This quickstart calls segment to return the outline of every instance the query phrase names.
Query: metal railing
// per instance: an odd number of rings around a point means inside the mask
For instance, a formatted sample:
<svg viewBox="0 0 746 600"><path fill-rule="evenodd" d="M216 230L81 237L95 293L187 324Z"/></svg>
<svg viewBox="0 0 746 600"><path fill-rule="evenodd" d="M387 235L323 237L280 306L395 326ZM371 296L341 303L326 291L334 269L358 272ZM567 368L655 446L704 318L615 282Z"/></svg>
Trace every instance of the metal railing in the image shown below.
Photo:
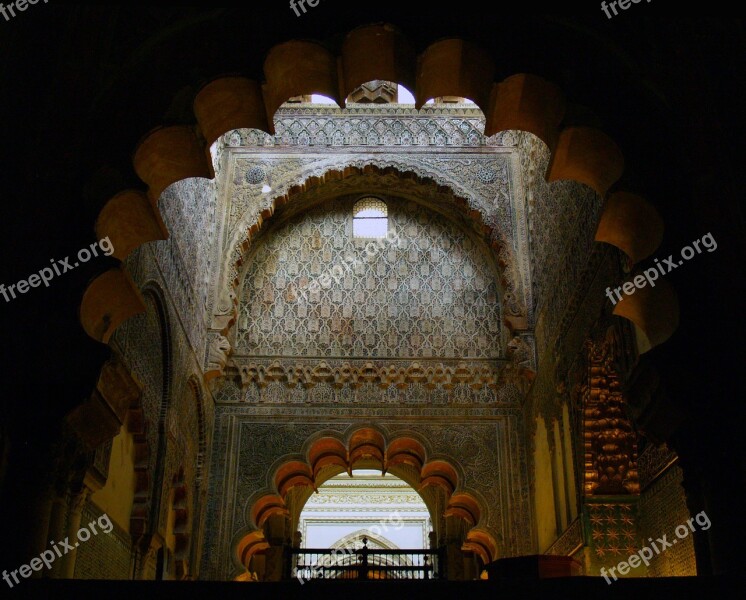
<svg viewBox="0 0 746 600"><path fill-rule="evenodd" d="M371 549L367 547L368 539L362 538L363 545L359 548L306 549L290 548L286 554L286 573L291 577L303 581L318 579L360 579L364 580L377 579L446 579L445 564L443 550Z"/></svg>

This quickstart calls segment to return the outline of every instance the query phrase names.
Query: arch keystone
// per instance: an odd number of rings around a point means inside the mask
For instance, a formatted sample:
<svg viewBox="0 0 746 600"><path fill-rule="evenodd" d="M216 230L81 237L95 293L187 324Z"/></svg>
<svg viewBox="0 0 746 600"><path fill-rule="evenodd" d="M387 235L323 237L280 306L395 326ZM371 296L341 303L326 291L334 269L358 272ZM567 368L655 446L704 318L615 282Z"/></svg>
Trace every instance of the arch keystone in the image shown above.
<svg viewBox="0 0 746 600"><path fill-rule="evenodd" d="M353 433L348 444L349 452L349 465L350 473L355 464L362 461L373 461L378 464L383 468L385 441L381 433L371 428L365 428L357 430Z"/></svg>
<svg viewBox="0 0 746 600"><path fill-rule="evenodd" d="M415 75L416 55L407 38L396 28L387 24L378 24L358 28L348 33L342 47L342 54L340 60L342 77L341 86L342 97L346 99L353 90L365 83L375 80L384 80L401 84L413 91L415 87Z"/></svg>

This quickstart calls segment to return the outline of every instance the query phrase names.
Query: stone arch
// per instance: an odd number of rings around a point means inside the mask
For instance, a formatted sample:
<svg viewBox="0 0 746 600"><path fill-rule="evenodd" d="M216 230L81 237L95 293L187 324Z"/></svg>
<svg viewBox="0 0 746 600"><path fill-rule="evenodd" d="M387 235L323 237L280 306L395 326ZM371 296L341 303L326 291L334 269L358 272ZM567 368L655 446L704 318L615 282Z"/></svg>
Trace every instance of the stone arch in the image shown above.
<svg viewBox="0 0 746 600"><path fill-rule="evenodd" d="M163 512L162 502L166 447L166 418L171 402L172 381L173 375L172 355L171 322L163 291L158 283L152 281L145 284L142 289L143 297L151 302L154 308L159 330L162 371L161 387L159 391L159 400L156 412L152 415L143 415L144 433L149 447L145 464L135 467L139 470L144 469L148 481L147 494L141 493L136 495L135 502L139 513L144 513L146 521L142 525L143 543L150 543L149 536L158 530ZM148 421L152 421L156 429L152 434L148 432ZM155 452L154 461L151 466L151 456Z"/></svg>
<svg viewBox="0 0 746 600"><path fill-rule="evenodd" d="M157 527L157 522L159 518L156 495L159 495L159 479L157 473L157 449L152 442L158 439L170 398L171 382L171 356L170 323L162 289L156 282L148 282L142 289L143 307L149 302L152 304L159 330L161 366L161 377L157 409L151 414L146 414L149 410L140 397L136 405L129 410L127 422L135 443L135 475L136 487L130 521L130 533L134 541L141 540L150 531ZM152 452L156 452L155 463L151 464Z"/></svg>
<svg viewBox="0 0 746 600"><path fill-rule="evenodd" d="M528 282L521 271L510 240L486 223L495 217L470 199L467 189L457 190L454 183L436 179L436 174L398 160L384 157L363 161L351 157L346 165L326 167L289 186L286 192L275 196L260 213L246 213L243 220L236 229L239 233L228 244L230 250L221 269L223 280L219 283L220 289L212 326L227 337L237 321L239 290L253 242L262 232L279 207L287 205L316 204L349 192L348 185L365 185L366 193L383 193L391 197L392 186L397 189L396 196L424 204L419 196L426 195L428 199L427 207L449 220L457 219L470 227L478 241L492 251L497 272L496 279L500 303L504 308L504 322L511 330L513 322L525 321L527 317L527 295L525 287Z"/></svg>
<svg viewBox="0 0 746 600"><path fill-rule="evenodd" d="M134 156L135 170L147 187L147 197L152 209L143 204L143 197L131 195L134 217L112 205L111 214L101 217L114 236L133 227L126 225L129 217L138 221L138 233L122 236L123 253L162 234L157 203L162 191L171 183L190 177L214 177L207 140L240 127L272 128L273 105L291 90L282 88L281 77L294 64L304 65L307 71L297 70L293 73L293 94L314 92L323 84L334 99L343 96L333 88L347 76L333 71L329 54L314 47L305 61L293 63L294 58L310 48L301 44L288 47L275 55L283 57L266 70L267 85L263 87L255 81L239 78L212 83L201 91L195 103L196 125L169 127L153 131L138 146ZM553 84L527 74L517 74L499 83L491 82L495 70L484 56L459 40L449 40L427 49L419 59L428 69L416 69L415 88L417 103L422 102L428 89L437 89L446 94L474 98L486 116L486 133L502 128L532 131L552 150L548 180L572 179L589 186L605 197L618 184L624 172L624 158L615 143L600 130L586 127L562 127L561 94L547 95ZM90 283L81 301L80 318L84 329L92 338L105 343L123 322L144 309L141 296L122 266L101 275ZM403 75L413 70L413 58L396 53L401 40L395 35L378 35L381 25L356 30L356 53L348 53L348 67L379 78L379 73L395 81L402 81ZM633 321L656 324L668 318L659 312L672 306L672 302L648 304L632 313L621 307L617 314ZM647 344L651 347L666 340L678 323L665 321L665 335L647 333ZM636 255L641 252L627 241L611 241ZM645 325L640 331L659 329ZM379 49L388 60L378 59ZM231 108L223 112L223 103L228 103ZM599 240L606 237L601 230Z"/></svg>
<svg viewBox="0 0 746 600"><path fill-rule="evenodd" d="M434 523L441 517L433 512L436 506L444 506L443 518L453 518L464 521L466 532L463 549L478 554L485 564L496 559L499 553L495 535L485 523L488 508L481 497L466 487L463 472L458 463L450 458L431 454L421 441L405 432L389 435L379 427L361 424L348 430L346 434L319 432L304 443L302 452L284 457L275 462L267 476L271 483L263 490L254 494L247 504L246 520L250 528L235 538L233 554L239 568L248 568L249 564L242 561L248 548L257 546L252 540L265 540L264 527L272 517L291 518L291 509L303 506L309 495L328 479L345 471L351 474L354 464L361 468L380 468L382 472L390 472L406 482L419 492L429 509Z"/></svg>
<svg viewBox="0 0 746 600"><path fill-rule="evenodd" d="M165 127L152 131L138 145L133 160L136 172L148 187L147 195L156 209L161 192L171 183L190 177L214 177L208 145L220 135L236 128L250 126L273 132L273 114L281 104L292 96L319 93L332 97L341 105L349 88L362 76L378 79L385 78L412 86L411 72L416 72L414 85L416 105L420 107L431 93L472 98L486 116L485 131L491 133L503 128L530 131L541 138L552 150L552 158L546 180L573 179L590 186L603 196L623 174L624 160L620 150L606 134L591 127L573 126L560 129L565 110L563 96L553 84L530 74L516 74L498 83L492 82L496 71L490 57L478 48L460 39L442 40L431 45L415 59L405 38L390 24L376 24L355 29L347 35L339 60L319 43L296 41L278 45L269 52L264 67L266 83L260 86L256 81L235 77L218 79L209 83L198 92L194 107L197 125ZM116 327L138 309L136 293L114 269L94 280L86 291L81 309L81 320L88 334L105 344ZM142 228L142 244L160 228L157 216L141 208L135 213L147 226ZM110 229L127 228L125 211L114 211ZM108 280L117 282L117 291L106 292ZM138 240L135 236L126 246L134 246Z"/></svg>

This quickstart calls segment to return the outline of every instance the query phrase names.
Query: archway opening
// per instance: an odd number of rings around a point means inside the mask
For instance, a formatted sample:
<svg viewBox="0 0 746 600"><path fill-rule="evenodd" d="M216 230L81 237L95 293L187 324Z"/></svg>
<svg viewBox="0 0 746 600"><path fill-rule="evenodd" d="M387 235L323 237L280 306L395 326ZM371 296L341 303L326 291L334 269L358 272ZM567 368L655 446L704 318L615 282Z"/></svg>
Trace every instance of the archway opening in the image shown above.
<svg viewBox="0 0 746 600"><path fill-rule="evenodd" d="M298 579L426 579L442 577L443 572L442 555L435 549L430 548L434 535L431 528L430 512L422 497L409 483L392 474L372 469L358 469L330 477L306 501L300 514L298 532L302 548L295 550L292 571Z"/></svg>
<svg viewBox="0 0 746 600"><path fill-rule="evenodd" d="M392 549L428 549L432 524L428 508L418 493L405 481L389 473L382 475L380 471L361 469L353 471L353 476L343 473L330 478L318 488L318 493L312 494L301 511L298 527L301 541L301 548L330 548L361 547L363 538L367 536L369 548Z"/></svg>

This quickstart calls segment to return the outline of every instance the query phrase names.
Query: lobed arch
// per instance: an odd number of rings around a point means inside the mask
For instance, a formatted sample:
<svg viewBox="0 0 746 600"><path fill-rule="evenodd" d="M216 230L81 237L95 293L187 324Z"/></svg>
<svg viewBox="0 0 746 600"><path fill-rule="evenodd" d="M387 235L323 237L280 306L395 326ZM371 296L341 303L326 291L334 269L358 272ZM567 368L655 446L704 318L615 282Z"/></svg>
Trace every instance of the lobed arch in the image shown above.
<svg viewBox="0 0 746 600"><path fill-rule="evenodd" d="M624 157L615 142L600 129L581 125L562 125L566 109L562 92L555 85L535 75L520 72L495 83L496 66L492 58L477 46L459 39L446 39L434 43L417 56L405 35L391 24L377 24L358 27L347 34L338 57L318 42L294 40L275 46L268 54L264 64L265 83L236 76L218 78L205 84L196 96L193 108L196 126L179 125L157 128L146 135L136 148L133 160L135 171L147 186L147 192L127 190L130 202L117 195L105 205L95 228L99 237L109 236L115 248L114 256L121 261L136 247L165 236L157 202L163 190L174 182L191 177L213 178L215 174L209 152L210 145L228 130L252 128L272 133L274 112L290 97L318 93L334 99L340 107L358 84L375 79L398 82L413 90L418 108L430 97L448 95L473 99L486 116L485 135L509 129L532 132L548 146L552 154L546 181L572 179L589 186L604 198L624 174ZM121 266L104 273L90 283L81 302L80 318L85 331L93 338L106 344L114 330L125 320L143 310L138 291ZM613 224L614 235L608 234L610 218L606 218L598 238L627 252L636 245L636 225L645 213L658 212L643 198L622 208L629 217ZM663 343L677 326L671 320L636 317L644 311L620 315L634 320L652 343ZM617 207L608 202L603 215L610 215ZM662 221L652 227L657 236L662 230ZM649 306L650 311L657 312L659 307Z"/></svg>
<svg viewBox="0 0 746 600"><path fill-rule="evenodd" d="M267 473L267 486L250 497L245 508L248 527L236 535L232 544L232 554L237 570L248 569L252 556L269 548L269 544L264 534L264 526L274 517L296 520L310 495L327 480L343 472L350 474L356 468L375 469L397 476L419 492L435 522L440 519L453 519L457 522L463 521L466 533L462 549L479 555L485 565L500 556L495 533L488 524L489 507L479 493L467 487L463 470L452 458L432 453L426 440L413 432L401 431L391 435L374 425L363 425L349 429L344 435L330 431L321 431L309 437L299 453L285 456L276 461Z"/></svg>

